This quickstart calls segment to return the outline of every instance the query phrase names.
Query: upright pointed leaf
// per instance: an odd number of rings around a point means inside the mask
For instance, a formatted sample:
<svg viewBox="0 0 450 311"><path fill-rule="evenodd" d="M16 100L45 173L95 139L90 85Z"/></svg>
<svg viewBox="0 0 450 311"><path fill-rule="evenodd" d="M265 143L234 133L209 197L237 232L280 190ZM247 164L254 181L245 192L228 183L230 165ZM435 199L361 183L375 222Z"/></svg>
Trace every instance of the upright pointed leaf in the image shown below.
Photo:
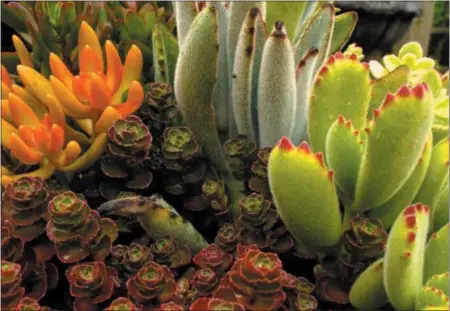
<svg viewBox="0 0 450 311"><path fill-rule="evenodd" d="M158 23L154 25L152 32L153 32L152 36L153 44L152 42L153 50L153 61L155 73L155 81L169 83L173 86L175 68L177 59L179 52L178 44L175 38L163 23Z"/></svg>
<svg viewBox="0 0 450 311"><path fill-rule="evenodd" d="M429 222L429 211L428 207L421 204L407 206L396 220L390 232L386 246L384 261L384 284L386 292L390 302L396 310L414 310L416 296L422 288L423 280L424 254Z"/></svg>
<svg viewBox="0 0 450 311"><path fill-rule="evenodd" d="M433 224L432 229L433 227L433 231L436 231L443 227L443 226L449 222L449 188L449 183L447 180L447 183L443 188L441 192L439 200L434 210L433 217L432 215Z"/></svg>
<svg viewBox="0 0 450 311"><path fill-rule="evenodd" d="M309 138L314 152L324 152L326 136L331 125L341 114L346 120L351 120L355 130L361 131L365 125L367 112L369 101L370 85L369 72L365 65L359 62L355 54L345 58L340 52L329 58L327 62L316 76L309 105L308 128Z"/></svg>
<svg viewBox="0 0 450 311"><path fill-rule="evenodd" d="M358 20L358 16L356 12L350 11L352 12L346 12L335 17L335 22L332 37L330 49L330 53L334 53L339 51L343 48L350 38L356 25Z"/></svg>
<svg viewBox="0 0 450 311"><path fill-rule="evenodd" d="M392 226L395 220L403 209L410 204L419 201L413 200L419 190L424 179L430 162L432 146L432 135L430 135L426 143L421 157L413 172L408 179L392 198L380 206L374 208L369 211L369 215L382 221L385 228L388 229Z"/></svg>
<svg viewBox="0 0 450 311"><path fill-rule="evenodd" d="M448 268L450 258L449 257L449 230L450 224L447 222L440 230L435 233L431 235L425 250L425 258L423 276L425 280L427 280L434 275L444 273L449 271L449 266Z"/></svg>
<svg viewBox="0 0 450 311"><path fill-rule="evenodd" d="M300 61L308 50L314 47L319 49L319 55L315 70L317 71L322 65L329 53L331 42L331 38L334 26L334 22L335 18L334 13L334 6L328 3L324 3L318 8L306 27L299 40L294 47L294 52L296 64Z"/></svg>
<svg viewBox="0 0 450 311"><path fill-rule="evenodd" d="M362 141L358 131L354 130L351 120L346 120L341 116L333 123L328 132L326 140L326 161L330 169L334 171L336 185L346 194L349 199L353 199L355 190L355 187L362 156Z"/></svg>
<svg viewBox="0 0 450 311"><path fill-rule="evenodd" d="M430 131L433 118L433 97L425 84L421 84L411 89L406 86L401 87L395 95L391 94L386 95L385 100L381 107L373 113L377 116L371 127L367 129L368 133L361 167L357 183L355 199L351 208L353 212L357 212L373 208L386 202L395 194L406 181L416 166L422 154L425 143Z"/></svg>
<svg viewBox="0 0 450 311"><path fill-rule="evenodd" d="M342 225L338 199L332 174L325 166L323 160L323 154L312 154L307 143L302 143L299 147L295 147L288 138L283 137L272 151L269 159L268 168L269 183L276 207L284 223L293 237L316 249L323 247L331 247L338 243L341 237Z"/></svg>
<svg viewBox="0 0 450 311"><path fill-rule="evenodd" d="M270 36L265 43L261 63L258 87L258 120L260 137L259 140L261 147L272 147L283 136L292 137L296 106L296 92L295 69L294 57L291 44L286 34L284 26L282 22L276 22Z"/></svg>
<svg viewBox="0 0 450 311"><path fill-rule="evenodd" d="M254 105L257 100L253 98L253 85L257 84L254 80L255 75L255 71L259 72L259 68L263 47L267 36L266 27L262 18L261 13L258 8L252 8L247 15L242 26L236 50L236 56L233 73L232 98L234 116L239 134L244 134L252 140L256 142L257 132L257 115L253 114L258 110Z"/></svg>
<svg viewBox="0 0 450 311"><path fill-rule="evenodd" d="M307 132L307 122L309 107L308 107L311 94L312 84L314 77L316 64L318 59L319 53L318 48L311 48L297 65L296 72L296 91L297 95L296 112L293 134L293 142L298 144L302 141L306 141L308 137Z"/></svg>
<svg viewBox="0 0 450 311"><path fill-rule="evenodd" d="M320 1L307 1L304 8L300 18L296 27L292 41L295 46L298 42L308 24L309 24L310 20L313 16L320 5Z"/></svg>
<svg viewBox="0 0 450 311"><path fill-rule="evenodd" d="M181 49L187 34L189 28L191 24L195 18L197 14L196 8L195 1L173 1L176 18L177 30L177 39L180 49Z"/></svg>

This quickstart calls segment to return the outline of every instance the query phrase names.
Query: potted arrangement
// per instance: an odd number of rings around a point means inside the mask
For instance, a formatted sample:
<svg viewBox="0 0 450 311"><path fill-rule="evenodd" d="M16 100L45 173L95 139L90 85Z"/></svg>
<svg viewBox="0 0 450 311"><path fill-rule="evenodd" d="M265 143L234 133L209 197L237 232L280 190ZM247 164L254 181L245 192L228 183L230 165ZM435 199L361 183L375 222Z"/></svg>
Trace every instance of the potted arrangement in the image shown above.
<svg viewBox="0 0 450 311"><path fill-rule="evenodd" d="M365 62L362 49L353 44L343 50L358 20L354 12L342 13L330 2L173 2L162 7L156 2L110 2L100 3L76 2L2 2L3 19L18 33L12 37L15 51L2 53L2 278L1 303L6 310L284 310L389 309L448 310L448 160L448 73L441 75L416 42L405 44L397 55L386 55L381 62Z"/></svg>

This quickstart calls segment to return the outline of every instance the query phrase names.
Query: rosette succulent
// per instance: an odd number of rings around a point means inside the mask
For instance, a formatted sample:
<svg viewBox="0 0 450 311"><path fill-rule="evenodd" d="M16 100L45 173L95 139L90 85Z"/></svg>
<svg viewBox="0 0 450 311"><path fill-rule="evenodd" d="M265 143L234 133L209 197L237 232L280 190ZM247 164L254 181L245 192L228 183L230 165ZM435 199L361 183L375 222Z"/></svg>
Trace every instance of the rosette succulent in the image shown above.
<svg viewBox="0 0 450 311"><path fill-rule="evenodd" d="M142 309L137 307L135 304L128 299L124 297L119 297L112 301L108 308L106 308L102 311L121 311L125 310L130 311L141 311Z"/></svg>
<svg viewBox="0 0 450 311"><path fill-rule="evenodd" d="M177 282L176 285L176 289L174 297L172 299L174 302L184 307L185 310L188 309L192 302L197 299L198 295L197 289L192 283L189 278L185 277L181 277Z"/></svg>
<svg viewBox="0 0 450 311"><path fill-rule="evenodd" d="M22 279L21 270L21 265L13 263L8 261L2 260L1 265L1 300L2 308L8 309L12 309L17 306L21 299L24 297L25 291L24 287L20 287Z"/></svg>
<svg viewBox="0 0 450 311"><path fill-rule="evenodd" d="M263 195L265 199L270 199L272 196L270 190L267 169L271 148L267 147L259 150L257 154L257 158L250 167L251 171L251 176L248 184L250 189L255 192Z"/></svg>
<svg viewBox="0 0 450 311"><path fill-rule="evenodd" d="M41 306L38 301L29 297L25 297L20 300L20 301L16 307L11 310L14 311L27 311L31 310L36 311L49 311L53 310L48 307L42 306Z"/></svg>
<svg viewBox="0 0 450 311"><path fill-rule="evenodd" d="M315 288L313 284L303 277L296 277L293 275L285 273L285 282L284 286L287 297L284 306L289 310L294 310L298 311L305 310L316 310L318 306L318 302L312 294Z"/></svg>
<svg viewBox="0 0 450 311"><path fill-rule="evenodd" d="M200 298L198 299L192 303L189 310L192 311L213 310L214 311L228 310L233 311L245 311L246 309L243 305L238 303L216 298Z"/></svg>
<svg viewBox="0 0 450 311"><path fill-rule="evenodd" d="M13 236L13 226L8 220L2 219L1 232L1 255L2 259L10 262L17 263L22 256L24 249L24 239Z"/></svg>
<svg viewBox="0 0 450 311"><path fill-rule="evenodd" d="M25 176L17 180L6 185L5 189L2 196L2 212L3 216L10 220L11 224L10 228L13 230L13 235L27 241L32 241L45 232L45 228L47 221L47 206L50 196L45 181L39 178Z"/></svg>
<svg viewBox="0 0 450 311"><path fill-rule="evenodd" d="M241 180L248 180L250 173L250 165L256 160L257 152L256 144L250 140L247 136L241 134L225 142L223 148L229 164L231 168L236 179Z"/></svg>
<svg viewBox="0 0 450 311"><path fill-rule="evenodd" d="M209 206L212 210L220 222L226 222L230 221L230 216L229 214L230 208L228 204L228 198L225 193L224 185L219 181L211 180L207 180L202 186L202 194L204 199L209 202Z"/></svg>
<svg viewBox="0 0 450 311"><path fill-rule="evenodd" d="M165 169L163 173L164 187L166 191L174 195L188 194L195 196L189 200L197 201L202 199L198 197L200 195L202 183L206 173L206 166L204 162L201 158L201 150L193 134L190 129L184 126L177 126L175 127L167 127L163 133L163 139L162 152L164 160L164 165Z"/></svg>
<svg viewBox="0 0 450 311"><path fill-rule="evenodd" d="M117 272L114 268L108 267L102 262L97 261L95 262L85 262L70 267L66 270L65 275L70 285L70 293L74 299L73 307L75 311L88 309L90 305L96 305L110 299L117 281Z"/></svg>
<svg viewBox="0 0 450 311"><path fill-rule="evenodd" d="M169 303L164 303L159 306L159 307L153 310L157 311L184 311L184 308L177 304L173 302L167 302Z"/></svg>
<svg viewBox="0 0 450 311"><path fill-rule="evenodd" d="M180 116L173 93L173 90L170 84L154 82L155 83L150 83L144 86L144 90L145 94L144 98L144 102L136 113L147 125L153 133L158 133L159 135L154 136L160 136L167 126L176 126L180 123Z"/></svg>
<svg viewBox="0 0 450 311"><path fill-rule="evenodd" d="M236 224L238 238L241 243L249 245L256 244L261 249L266 249L281 253L288 251L293 246L294 242L280 218L276 209L270 201L264 199L262 194L253 193L240 201L240 205L242 212Z"/></svg>
<svg viewBox="0 0 450 311"><path fill-rule="evenodd" d="M192 284L196 287L199 297L203 297L210 296L217 287L219 283L219 276L210 268L205 268L197 270L192 279Z"/></svg>
<svg viewBox="0 0 450 311"><path fill-rule="evenodd" d="M281 262L277 255L273 253L266 253L259 250L255 244L237 253L239 257L233 265L230 270L221 280L218 289L214 292L213 297L229 300L243 305L246 310L275 310L281 306L286 299L286 295L283 289L285 280Z"/></svg>
<svg viewBox="0 0 450 311"><path fill-rule="evenodd" d="M145 307L154 307L158 306L162 303L170 301L174 295L176 290L176 283L173 275L169 268L166 267L155 262L149 262L143 267L131 278L127 282L127 288L129 297L135 304L144 306Z"/></svg>
<svg viewBox="0 0 450 311"><path fill-rule="evenodd" d="M157 240L150 245L150 250L153 255L153 260L158 263L166 266L172 269L177 269L187 265L191 262L192 255L190 250L187 246L183 245L179 245L175 241L172 236L168 236Z"/></svg>
<svg viewBox="0 0 450 311"><path fill-rule="evenodd" d="M230 268L233 262L233 256L230 254L223 251L218 245L214 244L210 244L209 246L203 249L197 254L193 258L193 263L199 268L210 268L216 273L221 276Z"/></svg>
<svg viewBox="0 0 450 311"><path fill-rule="evenodd" d="M152 145L152 136L148 128L138 116L130 115L125 118L115 121L108 131L108 135L109 141L107 149L107 153L102 159L101 164L101 168L104 174L109 177L119 179L124 179L126 187L135 190L140 190L148 188L151 184L153 180L153 173L148 169L147 163Z"/></svg>
<svg viewBox="0 0 450 311"><path fill-rule="evenodd" d="M50 215L50 220L47 225L46 231L49 239L55 243L56 253L60 261L67 263L74 263L82 260L90 256L96 261L104 260L111 250L112 244L117 238L118 234L117 226L110 218L101 218L98 212L91 210L86 201L69 190L53 198L49 203L48 208Z"/></svg>
<svg viewBox="0 0 450 311"><path fill-rule="evenodd" d="M224 223L220 228L215 238L215 242L214 243L226 252L231 253L235 251L238 244L239 243L236 234L236 230L234 225L230 223Z"/></svg>
<svg viewBox="0 0 450 311"><path fill-rule="evenodd" d="M139 244L135 243L131 243L124 251L121 261L122 267L121 267L124 274L127 279L136 274L144 265L153 260L153 257L150 251L149 247ZM119 247L114 247L115 253L113 256L120 256L121 251Z"/></svg>

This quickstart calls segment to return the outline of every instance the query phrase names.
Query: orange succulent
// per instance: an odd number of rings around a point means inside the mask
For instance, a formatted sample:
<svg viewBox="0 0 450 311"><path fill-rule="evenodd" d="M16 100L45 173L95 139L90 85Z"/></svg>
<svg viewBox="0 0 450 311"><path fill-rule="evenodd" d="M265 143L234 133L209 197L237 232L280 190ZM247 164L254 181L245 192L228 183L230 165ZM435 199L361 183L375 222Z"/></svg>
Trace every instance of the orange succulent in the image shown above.
<svg viewBox="0 0 450 311"><path fill-rule="evenodd" d="M95 32L86 22L82 22L79 33L79 65L80 73L75 76L71 73L62 60L55 53L50 55L50 67L53 75L49 79L56 97L64 108L68 116L78 119L89 119L93 121L93 132L93 136L106 132L110 125L115 121L135 112L141 106L144 96L143 88L139 81L142 73L143 59L142 54L138 47L133 45L130 49L123 65L117 50L111 41L105 42L106 72L104 66L104 59L99 40ZM128 99L122 104L122 96L128 90Z"/></svg>

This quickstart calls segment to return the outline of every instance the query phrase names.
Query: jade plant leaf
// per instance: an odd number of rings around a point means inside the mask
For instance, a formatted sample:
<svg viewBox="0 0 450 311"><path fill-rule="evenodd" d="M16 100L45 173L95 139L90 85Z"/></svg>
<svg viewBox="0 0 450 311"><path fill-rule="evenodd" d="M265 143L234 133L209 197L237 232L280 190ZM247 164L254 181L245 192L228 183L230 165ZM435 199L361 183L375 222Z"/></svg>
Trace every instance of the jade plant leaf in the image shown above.
<svg viewBox="0 0 450 311"><path fill-rule="evenodd" d="M330 169L334 171L335 184L347 195L348 199L353 199L357 178L362 156L362 141L358 131L354 129L351 120L346 121L344 117L340 116L331 126L328 132L326 140L326 162Z"/></svg>
<svg viewBox="0 0 450 311"><path fill-rule="evenodd" d="M440 274L448 271L449 255L449 224L447 223L435 233L432 234L426 246L425 253L425 258L423 274L424 274L424 279L426 280L436 274Z"/></svg>
<svg viewBox="0 0 450 311"><path fill-rule="evenodd" d="M389 229L405 206L407 206L412 203L414 198L419 190L425 177L431 156L432 144L432 135L429 136L424 148L423 153L414 170L408 179L392 198L380 206L374 208L369 211L369 215L382 221L385 228Z"/></svg>
<svg viewBox="0 0 450 311"><path fill-rule="evenodd" d="M232 98L233 110L238 132L246 136L250 139L256 142L255 138L258 137L257 98L254 98L253 87L257 85L262 52L267 36L266 26L262 18L261 11L257 8L251 8L245 19L240 32L236 50L236 54L232 79Z"/></svg>
<svg viewBox="0 0 450 311"><path fill-rule="evenodd" d="M376 117L371 127L366 130L368 132L365 143L365 148L356 187L355 199L351 207L352 212L368 210L386 202L401 188L415 168L422 154L424 146L432 125L434 103L433 98L426 84L421 84L411 89L406 86L402 86L395 95L388 93L381 107L373 112Z"/></svg>
<svg viewBox="0 0 450 311"><path fill-rule="evenodd" d="M324 152L326 136L331 125L341 115L347 120L351 120L355 130L361 131L365 125L369 101L370 85L369 72L366 65L358 61L356 54L346 57L341 53L337 53L331 56L315 78L311 99L309 105L308 128L309 138L314 152Z"/></svg>
<svg viewBox="0 0 450 311"><path fill-rule="evenodd" d="M331 247L338 243L341 237L342 227L341 217L336 189L331 172L325 167L322 153L313 154L305 142L296 148L287 137L283 137L271 152L268 165L269 181L275 204L284 223L295 239L302 241L309 246L317 249L323 247Z"/></svg>
<svg viewBox="0 0 450 311"><path fill-rule="evenodd" d="M389 302L383 283L383 271L384 261L382 257L374 262L360 274L352 286L349 294L349 298L352 305L358 309L363 310L377 309L378 308Z"/></svg>
<svg viewBox="0 0 450 311"><path fill-rule="evenodd" d="M384 286L390 302L395 309L400 310L410 310L414 309L415 299L421 289L423 282L424 254L429 224L429 208L419 203L405 208L396 220L391 230L387 241L384 259Z"/></svg>
<svg viewBox="0 0 450 311"><path fill-rule="evenodd" d="M335 53L339 51L343 48L350 38L356 25L358 20L358 16L356 12L346 12L335 17L335 22L332 36L330 49L330 53Z"/></svg>
<svg viewBox="0 0 450 311"><path fill-rule="evenodd" d="M294 57L291 44L287 36L283 22L276 22L271 33L264 46L263 51L258 86L258 121L260 137L260 147L272 147L283 136L292 137L296 104L296 92L295 69Z"/></svg>

